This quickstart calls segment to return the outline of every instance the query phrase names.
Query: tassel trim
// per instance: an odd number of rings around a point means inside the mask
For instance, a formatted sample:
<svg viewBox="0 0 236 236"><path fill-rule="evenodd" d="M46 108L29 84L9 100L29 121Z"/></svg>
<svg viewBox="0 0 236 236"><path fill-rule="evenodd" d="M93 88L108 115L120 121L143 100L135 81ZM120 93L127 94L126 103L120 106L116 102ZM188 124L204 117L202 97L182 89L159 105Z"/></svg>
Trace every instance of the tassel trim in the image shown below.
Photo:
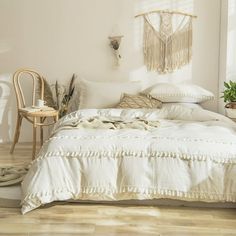
<svg viewBox="0 0 236 236"><path fill-rule="evenodd" d="M152 97L156 99L160 99L160 100L167 97L189 97L200 100L200 101L213 100L214 100L214 97L209 95L210 96L206 95L203 95L199 96L191 94L185 93L169 94L159 94L158 92L158 95L154 95L156 94L151 95Z"/></svg>
<svg viewBox="0 0 236 236"><path fill-rule="evenodd" d="M95 136L91 135L87 136L73 136L62 135L58 136L55 136L51 137L43 143L46 143L54 139L73 139L77 140L82 139L82 140L99 139L132 139L151 140L149 139L164 140L178 141L187 142L203 142L208 143L219 144L236 145L236 142L229 141L229 142L224 141L220 141L208 139L195 138L183 137L185 138L168 137L154 136L150 137L140 136L129 135L115 136L113 135L109 136L105 135L101 136L97 135Z"/></svg>
<svg viewBox="0 0 236 236"><path fill-rule="evenodd" d="M70 152L56 151L48 152L44 154L39 153L38 158L34 161L39 161L45 158L52 157L71 158L89 158L93 157L102 158L122 158L126 157L131 158L129 157L151 158L177 158L182 160L195 161L212 161L216 163L223 164L229 164L236 163L236 156L231 157L227 158L222 158L222 153L218 155L200 154L190 154L180 153L156 151L148 153L142 151L136 152L138 151L124 151L126 150L119 151L113 152L115 151L88 151L90 150L83 152Z"/></svg>

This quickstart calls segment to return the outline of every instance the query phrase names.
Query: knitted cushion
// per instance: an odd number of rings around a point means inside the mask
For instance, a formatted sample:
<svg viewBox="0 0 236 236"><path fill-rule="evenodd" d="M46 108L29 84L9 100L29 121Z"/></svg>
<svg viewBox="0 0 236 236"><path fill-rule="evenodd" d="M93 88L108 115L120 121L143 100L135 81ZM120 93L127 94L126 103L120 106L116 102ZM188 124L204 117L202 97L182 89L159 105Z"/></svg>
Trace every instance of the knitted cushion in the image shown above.
<svg viewBox="0 0 236 236"><path fill-rule="evenodd" d="M131 108L135 109L140 108L160 108L162 107L162 103L158 100L151 97L146 96L141 94L137 95L123 94L122 99L121 97L120 103L115 107L118 108Z"/></svg>

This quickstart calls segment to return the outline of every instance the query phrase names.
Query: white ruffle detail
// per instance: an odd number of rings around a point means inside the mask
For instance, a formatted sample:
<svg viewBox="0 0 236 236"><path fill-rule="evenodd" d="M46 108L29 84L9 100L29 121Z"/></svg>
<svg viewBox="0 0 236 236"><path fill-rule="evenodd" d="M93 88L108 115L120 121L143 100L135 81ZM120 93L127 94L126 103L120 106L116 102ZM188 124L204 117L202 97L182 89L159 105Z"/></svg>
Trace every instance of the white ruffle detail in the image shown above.
<svg viewBox="0 0 236 236"><path fill-rule="evenodd" d="M126 186L118 190L114 189L109 189L105 187L82 187L77 194L72 194L73 190L65 189L55 189L50 192L40 192L33 194L28 195L22 200L21 205L23 205L22 210L23 214L40 206L43 198L44 204L54 201L63 200L71 200L69 199L78 200L109 200L120 200L137 199L141 200L146 199L154 199L163 198L176 199L190 201L218 202L236 202L236 194L221 194L205 192L187 192L165 189L144 188L140 188L135 186ZM103 199L100 197L103 196Z"/></svg>

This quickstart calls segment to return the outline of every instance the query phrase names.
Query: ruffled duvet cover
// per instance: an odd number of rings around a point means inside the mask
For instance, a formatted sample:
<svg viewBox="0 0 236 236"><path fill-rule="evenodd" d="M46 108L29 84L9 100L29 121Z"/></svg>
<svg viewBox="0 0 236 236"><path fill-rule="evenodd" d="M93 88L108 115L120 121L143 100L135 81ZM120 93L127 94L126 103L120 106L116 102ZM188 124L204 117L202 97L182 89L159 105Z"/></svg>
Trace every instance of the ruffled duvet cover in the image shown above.
<svg viewBox="0 0 236 236"><path fill-rule="evenodd" d="M78 111L70 114L57 122L50 138L46 141L32 165L22 184L23 197L22 202L22 214L30 211L40 206L54 201L75 200L83 200L110 201L134 199L151 199L166 198L193 201L218 202L236 202L236 128L234 123L224 116L202 109L174 105L154 110L91 109ZM158 127L146 130L134 128L115 129L72 127L82 119L88 119L101 116L110 119L128 120L137 119L145 120L148 122L159 121Z"/></svg>

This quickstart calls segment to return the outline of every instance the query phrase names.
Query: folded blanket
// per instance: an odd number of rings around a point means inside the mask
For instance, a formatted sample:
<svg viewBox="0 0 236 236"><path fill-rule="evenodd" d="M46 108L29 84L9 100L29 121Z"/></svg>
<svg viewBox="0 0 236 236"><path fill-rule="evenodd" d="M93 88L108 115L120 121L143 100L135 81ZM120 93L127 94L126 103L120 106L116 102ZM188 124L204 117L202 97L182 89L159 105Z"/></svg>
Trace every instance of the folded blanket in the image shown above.
<svg viewBox="0 0 236 236"><path fill-rule="evenodd" d="M21 182L28 171L29 168L25 166L26 167L4 167L0 168L0 187L13 185Z"/></svg>

